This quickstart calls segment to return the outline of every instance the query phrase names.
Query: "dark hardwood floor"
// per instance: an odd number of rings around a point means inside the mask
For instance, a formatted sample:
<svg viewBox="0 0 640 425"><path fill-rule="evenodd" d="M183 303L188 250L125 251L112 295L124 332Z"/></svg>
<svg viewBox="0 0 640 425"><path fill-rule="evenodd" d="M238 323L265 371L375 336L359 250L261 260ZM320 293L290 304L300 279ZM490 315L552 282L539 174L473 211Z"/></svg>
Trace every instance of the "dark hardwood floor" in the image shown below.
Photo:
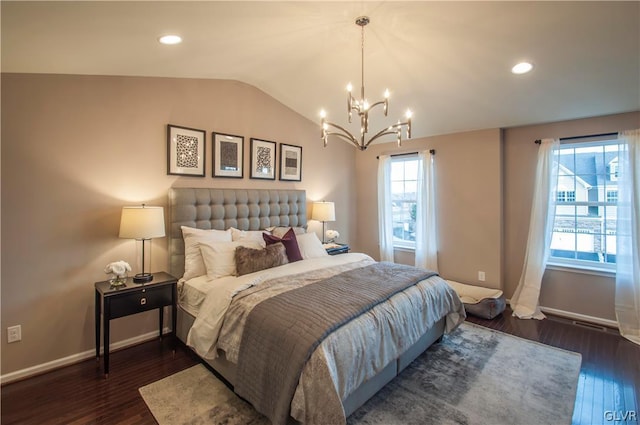
<svg viewBox="0 0 640 425"><path fill-rule="evenodd" d="M520 320L511 316L511 312L508 308L505 313L492 320L486 320L470 317L468 321L520 337L582 354L582 361L573 416L572 425L615 424L638 425L640 421L640 346L623 338L614 330L609 329L605 332L573 324L567 320L551 316L544 320Z"/></svg>
<svg viewBox="0 0 640 425"><path fill-rule="evenodd" d="M110 353L110 373L108 379L104 379L102 371L102 360L99 367L95 358L38 376L6 385L1 388L1 416L0 421L3 425L14 424L62 425L101 424L156 424L155 420L139 394L138 388L180 371L198 363L198 357L190 350L180 343L173 354L171 338L164 338Z"/></svg>
<svg viewBox="0 0 640 425"><path fill-rule="evenodd" d="M5 425L14 424L132 424L156 424L139 394L138 388L198 363L198 358L186 347L179 345L173 357L170 337L111 353L110 377L105 381L95 359L89 360L35 377L3 386L1 390L1 423ZM622 338L613 331L605 332L574 325L553 317L543 321L514 319L508 312L492 320L469 318L470 322L546 344L582 353L582 364L573 419L573 425L616 424L636 425L640 423L640 347Z"/></svg>

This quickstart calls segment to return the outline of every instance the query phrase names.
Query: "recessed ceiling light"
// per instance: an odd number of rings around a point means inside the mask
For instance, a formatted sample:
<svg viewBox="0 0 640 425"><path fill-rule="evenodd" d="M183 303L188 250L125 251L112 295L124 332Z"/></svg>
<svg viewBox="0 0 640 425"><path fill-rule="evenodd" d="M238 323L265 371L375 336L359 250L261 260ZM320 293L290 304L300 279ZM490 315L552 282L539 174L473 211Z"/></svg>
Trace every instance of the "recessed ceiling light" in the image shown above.
<svg viewBox="0 0 640 425"><path fill-rule="evenodd" d="M527 62L521 62L512 67L514 68L510 71L515 74L524 74L529 72L532 70L533 66L531 63Z"/></svg>
<svg viewBox="0 0 640 425"><path fill-rule="evenodd" d="M160 43L168 45L172 45L181 43L182 42L182 38L180 36L176 35L166 35L164 36L163 36L158 39Z"/></svg>

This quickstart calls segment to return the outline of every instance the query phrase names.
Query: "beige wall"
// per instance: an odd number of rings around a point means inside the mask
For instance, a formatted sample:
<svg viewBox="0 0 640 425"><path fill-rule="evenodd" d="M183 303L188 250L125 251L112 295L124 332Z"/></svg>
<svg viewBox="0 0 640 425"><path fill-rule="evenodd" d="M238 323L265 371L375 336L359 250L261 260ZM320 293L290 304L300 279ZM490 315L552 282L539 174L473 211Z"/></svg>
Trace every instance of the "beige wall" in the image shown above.
<svg viewBox="0 0 640 425"><path fill-rule="evenodd" d="M640 112L615 115L506 129L504 135L504 246L505 250L504 265L504 281L506 295L510 298L518 284L524 260L530 215L538 146L533 142L537 139L557 137L558 138L614 132L640 127ZM543 279L540 302L542 306L609 320L615 320L614 305L614 278L596 275L547 269Z"/></svg>
<svg viewBox="0 0 640 425"><path fill-rule="evenodd" d="M166 190L172 186L280 188L306 188L308 201L325 199L335 201L337 221L329 226L338 230L346 242L355 238L355 211L350 204L355 192L353 163L355 150L341 143L324 149L319 138L319 127L254 87L235 81L155 78L2 74L2 266L1 271L2 375L92 350L94 346L94 301L93 282L107 278L102 271L107 262L123 259L135 264L137 256L135 242L117 238L121 206L143 203L166 206ZM250 137L303 146L303 180L299 183L248 179ZM166 127L168 123L207 130L206 174L204 178L168 176L166 172ZM245 179L212 179L210 134L213 130L245 136ZM157 318L155 311L113 321L112 343L156 330ZM152 244L152 270L167 270L166 239L157 239ZM22 342L6 344L6 326L22 325ZM310 222L310 230L322 229L318 222Z"/></svg>
<svg viewBox="0 0 640 425"><path fill-rule="evenodd" d="M436 149L435 160L438 237L438 262L440 275L447 279L500 289L502 280L502 258L501 151L501 132L497 129L490 129L404 141L401 149L394 143L375 145L356 156L357 184L357 249L367 253L375 258L379 258L377 216L377 156L381 154L391 154L429 149ZM396 251L396 261L408 264L414 264L414 252ZM478 282L478 271L485 271L486 282Z"/></svg>
<svg viewBox="0 0 640 425"><path fill-rule="evenodd" d="M537 149L534 139L600 133L640 127L640 112L501 130L482 130L406 141L401 149L391 143L374 146L362 153L337 140L324 150L318 137L319 127L252 86L233 81L120 77L2 74L2 187L1 342L3 375L93 350L93 282L107 278L101 271L106 263L122 258L135 265L137 254L134 242L117 239L121 206L142 203L166 205L166 191L171 186L285 188L306 188L309 202L324 199L336 202L337 222L329 224L355 249L378 258L377 211L377 155L435 149L438 209L439 267L442 277L505 290L510 298L519 280L526 242ZM211 131L215 130L244 136L247 152L250 136L303 146L303 179L301 183L211 178ZM541 300L543 306L614 320L612 278L549 270L545 275ZM207 130L206 178L166 176L166 127L168 123ZM156 330L156 314L151 312L113 322L112 341L117 342ZM154 240L152 251L153 270L167 269L166 239ZM22 324L23 342L6 344L6 326ZM396 252L396 261L413 264L412 252ZM476 279L478 270L486 272L486 283ZM320 231L320 223L310 222L310 230ZM245 153L245 171L250 161Z"/></svg>
<svg viewBox="0 0 640 425"><path fill-rule="evenodd" d="M425 149L435 149L436 180L439 248L439 273L445 278L487 287L502 288L509 299L518 285L524 258L530 215L538 145L534 144L535 139L550 137L566 137L613 132L640 127L640 111L623 114L512 128L502 130L485 130L405 141L400 149L392 143L372 146L369 150L356 156L357 186L357 249L379 258L377 223L377 155L410 152ZM614 304L614 278L606 276L548 269L544 276L540 302L542 306L575 314L615 321ZM395 258L398 262L413 264L414 256L412 251L396 251ZM486 272L486 283L479 282L476 273L481 270Z"/></svg>

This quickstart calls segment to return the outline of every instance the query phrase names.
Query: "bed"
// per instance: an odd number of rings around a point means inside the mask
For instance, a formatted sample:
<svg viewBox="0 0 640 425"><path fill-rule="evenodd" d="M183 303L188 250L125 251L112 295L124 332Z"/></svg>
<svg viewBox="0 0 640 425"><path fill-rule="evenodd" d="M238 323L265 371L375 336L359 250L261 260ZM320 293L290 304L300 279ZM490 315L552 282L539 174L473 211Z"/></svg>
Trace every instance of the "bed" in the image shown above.
<svg viewBox="0 0 640 425"><path fill-rule="evenodd" d="M179 278L179 300L176 334L240 394L275 423L291 422L340 424L433 343L460 324L465 318L464 308L456 293L437 275L430 276L414 268L375 262L365 254L351 253L335 256L321 255L317 247L316 237L302 234L307 225L306 194L301 190L264 190L172 188L169 193L170 228L169 243L171 273ZM407 272L416 282L387 294L384 302L375 302L354 318L339 323L332 332L324 334L312 348L298 372L289 368L277 373L272 371L287 365L280 353L256 361L253 351L279 344L270 340L275 333L256 328L269 320L255 319L258 311L285 321L294 317L278 311L261 308L270 302L307 291L323 291L318 284L352 286L360 284L367 288L383 273L394 274ZM303 260L238 276L207 274L194 275L190 258L186 257L188 270L185 275L185 229L232 231L252 241L246 245L256 249L254 236L264 229L289 229L288 236L295 228ZM286 418L271 409L273 391L253 389L267 385L282 385L279 381L288 382L287 373L296 379L292 390L284 395ZM221 267L221 256L210 257L211 247L202 248L205 266ZM301 307L298 318L306 316L303 312L314 310L310 305ZM371 274L369 284L357 277ZM337 281L349 278L349 285ZM259 366L262 360L269 367ZM308 293L301 297L314 298ZM299 345L286 343L287 347Z"/></svg>

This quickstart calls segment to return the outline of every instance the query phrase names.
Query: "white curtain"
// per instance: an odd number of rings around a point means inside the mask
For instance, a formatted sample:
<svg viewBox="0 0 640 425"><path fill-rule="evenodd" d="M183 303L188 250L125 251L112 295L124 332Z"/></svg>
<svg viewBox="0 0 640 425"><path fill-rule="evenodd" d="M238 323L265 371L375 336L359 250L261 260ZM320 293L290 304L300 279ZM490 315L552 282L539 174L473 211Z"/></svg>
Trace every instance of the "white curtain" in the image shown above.
<svg viewBox="0 0 640 425"><path fill-rule="evenodd" d="M550 252L550 245L555 215L555 187L557 183L558 171L559 139L542 139L538 154L535 185L523 271L517 288L510 301L514 316L523 319L542 319L546 318L539 308L539 297L542 279Z"/></svg>
<svg viewBox="0 0 640 425"><path fill-rule="evenodd" d="M435 174L433 156L428 150L419 153L417 184L416 215L415 266L437 272L438 270L437 257L436 211L435 200Z"/></svg>
<svg viewBox="0 0 640 425"><path fill-rule="evenodd" d="M391 157L388 155L380 155L378 166L378 218L379 234L380 256L380 261L385 261L394 262L393 234L392 209L391 188Z"/></svg>
<svg viewBox="0 0 640 425"><path fill-rule="evenodd" d="M618 135L621 140L619 160L617 217L615 311L621 335L635 343L640 345L640 240L639 236L640 228L640 129L622 132Z"/></svg>

